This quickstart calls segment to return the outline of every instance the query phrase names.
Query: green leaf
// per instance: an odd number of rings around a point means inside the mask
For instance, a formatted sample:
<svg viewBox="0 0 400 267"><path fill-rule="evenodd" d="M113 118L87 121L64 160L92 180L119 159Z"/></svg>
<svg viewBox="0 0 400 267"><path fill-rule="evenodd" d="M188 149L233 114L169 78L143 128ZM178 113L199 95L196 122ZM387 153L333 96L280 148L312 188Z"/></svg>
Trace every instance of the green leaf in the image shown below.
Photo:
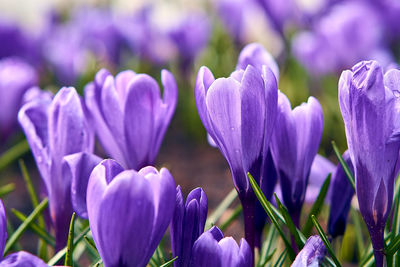
<svg viewBox="0 0 400 267"><path fill-rule="evenodd" d="M38 198L31 179L29 173L23 160L19 159L19 164L25 184L27 188L33 207L35 208L37 207L39 203ZM38 246L39 248L39 254L42 259L47 260L47 247L45 243L46 241L42 239L41 239ZM39 227L44 228L45 228L45 223L44 218L42 214L40 214L37 219Z"/></svg>
<svg viewBox="0 0 400 267"><path fill-rule="evenodd" d="M86 235L83 237L86 242L90 247L96 251L97 251L97 250L96 246L93 240Z"/></svg>
<svg viewBox="0 0 400 267"><path fill-rule="evenodd" d="M391 242L396 235L397 237L400 233L400 207L399 209L400 203L400 180L399 178L400 174L399 174L396 180L395 187L395 191L393 203L393 208L392 225L391 230L392 238ZM394 255L393 262L394 266L400 266L400 252ZM389 218L391 217L390 215ZM389 219L388 222L390 221Z"/></svg>
<svg viewBox="0 0 400 267"><path fill-rule="evenodd" d="M287 249L285 249L281 254L274 265L274 267L280 267L284 264L286 257L288 253Z"/></svg>
<svg viewBox="0 0 400 267"><path fill-rule="evenodd" d="M237 197L238 196L236 191L234 188L224 199L218 206L215 210L208 218L205 225L205 230L207 230L209 229L216 224L216 223L220 218L223 214L229 207Z"/></svg>
<svg viewBox="0 0 400 267"><path fill-rule="evenodd" d="M279 226L278 220L274 213L274 212L271 207L272 205L268 202L263 193L254 179L250 173L248 173L249 180L254 192L268 216L278 231L284 243L289 255L289 259L290 258L292 262L294 260L296 255L295 254L292 248L290 243L286 237L283 230L280 225Z"/></svg>
<svg viewBox="0 0 400 267"><path fill-rule="evenodd" d="M355 179L353 175L348 166L344 160L337 146L336 145L335 141L332 141L332 146L336 156L338 159L346 175L346 176L351 184L354 190L355 190Z"/></svg>
<svg viewBox="0 0 400 267"><path fill-rule="evenodd" d="M4 255L6 255L14 244L15 244L26 230L28 227L47 206L48 204L48 200L46 197L33 211L28 217L18 228L11 236L6 244L4 251Z"/></svg>
<svg viewBox="0 0 400 267"><path fill-rule="evenodd" d="M388 255L393 255L399 250L400 246L400 234L399 234L391 240L390 244L386 247L385 252Z"/></svg>
<svg viewBox="0 0 400 267"><path fill-rule="evenodd" d="M274 242L276 238L278 233L276 229L276 228L271 226L270 228L269 226L269 230L264 242L262 248L260 255L260 259L257 265L259 267L263 267L268 261L268 257L274 254L276 249L275 248L273 252L271 252L272 248L272 246L276 243Z"/></svg>
<svg viewBox="0 0 400 267"><path fill-rule="evenodd" d="M6 167L11 163L29 151L29 146L26 140L23 140L12 147L7 151L3 153L0 157L0 171L4 169Z"/></svg>
<svg viewBox="0 0 400 267"><path fill-rule="evenodd" d="M166 267L171 265L178 257L177 255L176 257L165 263L160 266L161 267Z"/></svg>
<svg viewBox="0 0 400 267"><path fill-rule="evenodd" d="M55 245L55 238L48 233L47 232L45 229L32 222L33 223L29 224L29 228L42 239L48 244L54 247ZM19 210L12 209L11 211L17 218L23 222L24 221L27 219L26 215L25 215L21 212L17 211Z"/></svg>
<svg viewBox="0 0 400 267"><path fill-rule="evenodd" d="M314 215L311 215L312 221L316 229L324 244L327 250L334 262L336 266L341 266L340 262L338 261L328 239L319 223Z"/></svg>
<svg viewBox="0 0 400 267"><path fill-rule="evenodd" d="M276 194L274 194L278 207L280 210L285 220L285 223L289 229L290 232L294 238L296 244L299 249L301 250L305 244L300 237L296 227L292 220L288 211L283 205L279 199Z"/></svg>
<svg viewBox="0 0 400 267"><path fill-rule="evenodd" d="M233 211L232 213L225 221L220 224L219 229L222 231L226 230L226 228L230 226L233 221L240 215L242 210L242 206L240 205L238 205Z"/></svg>
<svg viewBox="0 0 400 267"><path fill-rule="evenodd" d="M0 198L2 198L6 195L10 193L15 190L15 185L14 183L10 183L5 185L1 187L0 188Z"/></svg>
<svg viewBox="0 0 400 267"><path fill-rule="evenodd" d="M73 251L74 247L73 243L74 237L74 232L75 218L76 214L77 213L73 212L70 223L69 231L68 236L67 246L64 264L66 266L73 266Z"/></svg>
<svg viewBox="0 0 400 267"><path fill-rule="evenodd" d="M51 266L52 266L62 259L65 255L67 251L67 248L65 247L61 250L49 260L47 264ZM90 230L90 227L88 226L74 239L73 246L76 246Z"/></svg>
<svg viewBox="0 0 400 267"><path fill-rule="evenodd" d="M318 216L323 206L325 198L327 194L330 184L331 178L331 174L329 174L325 180L321 188L317 198L312 207L306 222L305 224L302 232L303 232L305 236L309 236L312 230L313 224L311 217L311 215L313 215Z"/></svg>
<svg viewBox="0 0 400 267"><path fill-rule="evenodd" d="M357 247L358 259L361 260L361 258L363 255L364 243L362 229L362 223L360 219L360 216L358 212L352 208L351 209L350 213L354 224Z"/></svg>

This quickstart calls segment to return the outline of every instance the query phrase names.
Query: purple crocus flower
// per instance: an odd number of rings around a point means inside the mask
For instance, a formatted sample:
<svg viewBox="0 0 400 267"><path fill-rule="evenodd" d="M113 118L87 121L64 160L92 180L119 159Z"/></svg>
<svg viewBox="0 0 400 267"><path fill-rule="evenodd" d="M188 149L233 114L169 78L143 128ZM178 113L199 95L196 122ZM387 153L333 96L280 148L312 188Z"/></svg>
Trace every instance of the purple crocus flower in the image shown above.
<svg viewBox="0 0 400 267"><path fill-rule="evenodd" d="M291 266L294 267L302 267L315 266L319 266L319 264L323 259L327 251L325 246L322 240L318 235L315 235L308 238L304 247L303 248L296 257L294 261Z"/></svg>
<svg viewBox="0 0 400 267"><path fill-rule="evenodd" d="M95 244L104 263L105 267L120 266L146 266L158 245L170 222L174 212L176 191L173 178L167 169L163 168L159 172L153 167L148 166L139 171L129 170L124 171L121 165L112 160L103 160L93 171L89 180L87 194L87 207L90 226Z"/></svg>
<svg viewBox="0 0 400 267"><path fill-rule="evenodd" d="M176 202L175 209L171 224L171 242L173 257L179 256L174 263L174 267L184 267L189 266L193 244L204 231L204 228L207 216L208 207L208 203L206 195L202 188L197 188L191 191L188 196L185 204L182 194L180 186L176 187Z"/></svg>
<svg viewBox="0 0 400 267"><path fill-rule="evenodd" d="M390 70L384 74L380 65L375 61L362 61L349 70L343 72L339 81L339 103L345 126L348 148L355 175L356 191L361 214L368 228L373 246L377 266L383 266L384 248L384 227L392 205L394 186L394 182L396 175L396 166L400 145L400 122L399 118L400 100L400 71L395 69Z"/></svg>
<svg viewBox="0 0 400 267"><path fill-rule="evenodd" d="M155 79L145 74L137 74L132 71L125 71L118 74L115 78L107 71L103 69L97 73L94 81L85 87L85 101L91 115L90 117L99 139L107 154L119 162L125 167L137 170L145 166L153 164L158 152L163 138L175 109L177 100L177 86L173 75L165 69L161 73L161 78L164 89L163 98L161 98L160 89Z"/></svg>
<svg viewBox="0 0 400 267"><path fill-rule="evenodd" d="M279 179L281 184L283 200L296 226L299 226L300 214L305 197L311 166L318 150L322 134L323 126L323 118L322 109L318 101L313 97L309 97L308 102L297 107L292 110L291 105L287 97L281 92L278 93L278 111L277 122L274 131L271 143L272 152L278 171Z"/></svg>
<svg viewBox="0 0 400 267"><path fill-rule="evenodd" d="M45 267L49 266L42 261L42 260L31 254L23 251L13 253L3 258L4 251L8 235L7 232L7 225L6 214L3 202L0 199L0 267L7 267L30 266Z"/></svg>
<svg viewBox="0 0 400 267"><path fill-rule="evenodd" d="M53 100L46 98L42 98L33 100L24 105L19 112L18 117L20 123L24 131L33 154L40 173L46 188L46 192L49 198L50 216L55 231L56 239L56 250L60 249L65 246L67 239L69 224L72 213L72 207L70 193L71 180L63 174L62 167L63 158L67 155L79 152L91 152L94 144L94 139L91 131L85 118L85 112L80 98L75 89L70 87L69 88L63 87L55 96Z"/></svg>
<svg viewBox="0 0 400 267"><path fill-rule="evenodd" d="M230 167L234 184L242 204L245 220L245 231L246 239L252 248L259 244L255 244L256 237L254 216L256 203L258 203L247 177L249 171L263 188L262 182L268 183L267 179L263 182L265 163L268 153L269 143L275 121L277 100L277 84L275 76L270 69L264 66L262 72L250 65L244 70L238 70L232 73L230 77L215 80L210 70L203 66L199 71L196 82L195 93L196 103L200 117L209 135L225 157Z"/></svg>
<svg viewBox="0 0 400 267"><path fill-rule="evenodd" d="M19 108L21 107L24 94L30 87L36 85L38 79L35 70L29 65L23 61L17 58L8 58L0 61L0 141L4 142L15 129L17 125L17 116Z"/></svg>
<svg viewBox="0 0 400 267"><path fill-rule="evenodd" d="M241 51L239 55L237 64L236 69L241 69L245 70L248 65L251 65L261 71L263 64L267 66L271 69L275 76L277 81L279 81L279 68L275 60L272 56L261 44L256 43L252 43L245 46Z"/></svg>
<svg viewBox="0 0 400 267"><path fill-rule="evenodd" d="M353 197L355 192L344 171L340 163L339 163L333 176L331 186L331 191L330 212L328 224L328 233L334 238L340 235L344 234L347 222L347 217L350 209L352 197ZM349 153L347 151L343 154L343 158L348 166L351 172L354 172Z"/></svg>
<svg viewBox="0 0 400 267"><path fill-rule="evenodd" d="M192 253L192 257L190 266L201 267L215 266L216 267L224 266L237 267L248 267L252 266L252 252L250 247L246 240L242 238L239 246L232 237L225 237L218 227L214 226L209 230L203 233L196 241L193 246Z"/></svg>

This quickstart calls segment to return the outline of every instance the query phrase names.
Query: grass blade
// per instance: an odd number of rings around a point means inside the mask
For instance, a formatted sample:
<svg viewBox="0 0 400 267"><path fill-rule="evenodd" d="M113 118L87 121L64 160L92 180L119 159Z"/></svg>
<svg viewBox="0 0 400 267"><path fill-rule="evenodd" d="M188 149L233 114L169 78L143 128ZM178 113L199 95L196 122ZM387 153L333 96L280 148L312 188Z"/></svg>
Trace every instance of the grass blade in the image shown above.
<svg viewBox="0 0 400 267"><path fill-rule="evenodd" d="M324 244L328 252L333 260L335 264L335 265L340 267L341 265L337 258L336 259L335 253L334 253L329 241L322 228L314 215L311 215L312 221L316 229Z"/></svg>
<svg viewBox="0 0 400 267"><path fill-rule="evenodd" d="M338 159L346 175L346 176L349 180L349 181L353 187L354 191L355 189L355 180L354 176L350 170L348 166L344 160L335 142L336 141L332 141L332 146L336 156Z"/></svg>
<svg viewBox="0 0 400 267"><path fill-rule="evenodd" d="M26 140L23 140L18 143L5 152L0 156L0 171L4 169L6 167L11 163L29 151L29 146Z"/></svg>
<svg viewBox="0 0 400 267"><path fill-rule="evenodd" d="M29 228L42 239L48 244L54 247L55 245L55 238L48 233L47 232L45 229L32 222L33 223L29 224ZM19 211L14 209L12 209L11 212L22 222L26 220L27 219L26 215Z"/></svg>
<svg viewBox="0 0 400 267"><path fill-rule="evenodd" d="M297 246L300 250L303 248L305 243L304 243L300 237L296 227L292 220L288 211L283 205L279 199L276 194L274 194L275 196L276 202L285 220L285 223L289 229L289 230L293 237Z"/></svg>
<svg viewBox="0 0 400 267"><path fill-rule="evenodd" d="M47 264L51 266L52 266L62 259L65 255L67 251L67 248L65 247L61 250L49 260ZM74 239L73 246L76 246L90 230L90 227L88 226L75 238Z"/></svg>
<svg viewBox="0 0 400 267"><path fill-rule="evenodd" d="M214 226L219 219L226 210L233 202L237 197L238 196L236 191L234 188L224 199L210 216L209 215L205 225L205 230L207 230Z"/></svg>
<svg viewBox="0 0 400 267"><path fill-rule="evenodd" d="M222 231L226 230L226 228L230 226L233 221L241 214L242 210L242 206L240 205L238 205L233 211L231 215L223 222L220 224L219 229Z"/></svg>
<svg viewBox="0 0 400 267"><path fill-rule="evenodd" d="M280 225L279 226L278 220L273 211L271 207L272 205L268 202L263 193L254 179L251 175L252 174L248 173L249 180L254 192L268 216L278 231L284 243L289 255L289 258L293 261L295 258L295 254L292 248L290 243L286 237L283 230Z"/></svg>
<svg viewBox="0 0 400 267"><path fill-rule="evenodd" d="M396 237L392 239L390 243L385 250L385 253L388 255L393 255L399 250L400 246L400 235L397 235Z"/></svg>
<svg viewBox="0 0 400 267"><path fill-rule="evenodd" d="M165 263L160 266L161 267L166 267L171 265L178 257L177 255L176 257Z"/></svg>
<svg viewBox="0 0 400 267"><path fill-rule="evenodd" d="M285 261L287 254L288 254L286 248L281 254L278 259L274 265L274 267L281 267Z"/></svg>
<svg viewBox="0 0 400 267"><path fill-rule="evenodd" d="M260 259L257 265L259 267L265 266L265 264L269 261L267 260L269 256L274 254L276 249L272 252L271 253L272 248L272 245L276 243L274 241L276 238L278 233L275 227L269 227L269 230L264 242L263 245L260 255Z"/></svg>
<svg viewBox="0 0 400 267"><path fill-rule="evenodd" d="M5 185L1 187L0 188L0 198L2 198L6 195L10 193L15 190L15 185L14 183L10 183Z"/></svg>
<svg viewBox="0 0 400 267"><path fill-rule="evenodd" d="M11 247L15 244L25 231L28 227L40 214L47 207L48 203L48 199L46 197L33 211L28 217L18 228L11 236L6 244L4 251L4 255L6 255L9 251Z"/></svg>
<svg viewBox="0 0 400 267"><path fill-rule="evenodd" d="M96 245L95 244L93 240L86 235L83 237L87 244L93 249L97 251Z"/></svg>
<svg viewBox="0 0 400 267"><path fill-rule="evenodd" d="M37 207L39 203L38 198L31 179L29 173L23 160L21 158L19 161L19 166L22 173L23 178L29 195L33 206L35 208ZM41 258L47 260L47 247L45 243L45 240L39 240L39 253ZM39 227L45 228L45 224L43 215L41 214L40 214L37 219Z"/></svg>
<svg viewBox="0 0 400 267"><path fill-rule="evenodd" d="M318 216L323 206L325 199L326 196L329 189L331 178L331 174L329 174L325 180L322 186L317 198L312 207L306 222L302 232L305 236L309 236L312 230L313 224L311 217L311 215L313 215Z"/></svg>
<svg viewBox="0 0 400 267"><path fill-rule="evenodd" d="M74 232L75 218L76 214L77 213L73 212L70 223L69 231L68 235L68 239L67 243L65 259L64 264L66 266L73 266L73 252L74 246L73 242L74 238Z"/></svg>

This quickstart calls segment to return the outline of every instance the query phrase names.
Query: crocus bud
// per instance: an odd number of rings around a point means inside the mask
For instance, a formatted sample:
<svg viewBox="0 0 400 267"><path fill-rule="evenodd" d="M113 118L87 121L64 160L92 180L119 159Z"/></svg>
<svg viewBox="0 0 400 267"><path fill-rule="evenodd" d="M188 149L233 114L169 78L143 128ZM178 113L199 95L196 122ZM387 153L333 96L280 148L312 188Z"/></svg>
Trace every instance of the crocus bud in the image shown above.
<svg viewBox="0 0 400 267"><path fill-rule="evenodd" d="M160 89L155 79L145 74L137 74L132 71L125 71L118 74L115 78L104 69L98 72L94 81L85 87L85 101L91 116L90 117L98 137L107 154L122 164L123 167L137 170L145 166L153 164L158 152L163 138L175 109L177 100L177 88L175 80L170 72L163 70L161 74L162 81L164 88L163 98L161 98Z"/></svg>
<svg viewBox="0 0 400 267"><path fill-rule="evenodd" d="M375 61L363 61L354 66L351 70L347 70L342 73L339 82L339 103L345 126L348 148L355 175L356 192L361 214L368 228L375 254L376 263L378 267L383 265L384 239L384 227L392 205L394 189L394 182L396 175L396 166L400 145L400 122L399 118L400 100L400 71L395 69L390 70L384 74L380 65Z"/></svg>
<svg viewBox="0 0 400 267"><path fill-rule="evenodd" d="M79 152L91 152L93 149L94 141L93 134L86 120L84 110L81 99L74 88L68 88L64 87L55 96L53 100L49 98L42 98L33 100L25 104L19 112L18 117L20 123L25 133L26 137L35 159L38 168L45 185L49 200L50 216L56 235L56 248L61 250L66 244L70 220L73 213L70 193L71 183L71 179L63 175L62 164L64 156Z"/></svg>
<svg viewBox="0 0 400 267"><path fill-rule="evenodd" d="M216 267L228 266L233 267L248 267L252 266L252 254L251 249L246 240L242 238L239 247L233 237L224 237L222 233L218 227L215 226L202 234L196 241L193 246L192 253L192 258L190 266L203 267L215 266Z"/></svg>
<svg viewBox="0 0 400 267"><path fill-rule="evenodd" d="M143 168L138 172L134 170L124 170L119 164L112 160L104 160L94 169L89 179L87 194L87 208L90 226L95 244L104 263L105 267L122 266L135 266L144 267L150 259L162 238L172 218L174 211L176 194L174 181L168 170L163 168L158 172L155 168L150 166Z"/></svg>
<svg viewBox="0 0 400 267"><path fill-rule="evenodd" d="M234 184L242 204L245 220L245 236L251 247L255 246L255 224L254 217L257 200L247 177L249 171L259 184L264 176L264 167L268 152L270 139L275 122L277 99L277 84L275 76L270 69L264 66L261 72L249 64L245 70L238 70L232 73L230 77L215 80L210 70L203 66L199 71L196 83L195 92L196 103L199 115L208 133L228 162L232 173Z"/></svg>
<svg viewBox="0 0 400 267"><path fill-rule="evenodd" d="M271 69L275 76L277 81L279 81L279 68L275 60L272 56L261 44L256 43L252 43L245 46L240 53L238 58L238 62L236 68L237 70L241 69L245 70L248 65L251 65L256 68L262 71L262 66L265 65Z"/></svg>
<svg viewBox="0 0 400 267"><path fill-rule="evenodd" d="M355 192L344 171L340 163L336 166L336 169L332 178L331 186L331 190L330 212L328 224L328 233L332 235L332 239L338 236L344 234L347 222L347 217L350 209L351 203L352 198ZM348 166L351 172L354 173L353 167L350 158L349 154L347 151L343 154L343 158Z"/></svg>
<svg viewBox="0 0 400 267"><path fill-rule="evenodd" d="M311 166L318 150L322 134L323 126L323 117L321 105L314 97L310 97L307 102L297 107L292 110L289 100L282 92L279 92L278 101L278 116L271 144L272 150L272 154L275 160L281 185L283 200L295 224L299 226L300 213L305 197Z"/></svg>
<svg viewBox="0 0 400 267"><path fill-rule="evenodd" d="M34 69L29 65L23 61L16 58L8 58L0 61L0 142L5 142L7 138L15 129L17 125L17 115L22 103L24 93L31 87L37 84L37 76Z"/></svg>
<svg viewBox="0 0 400 267"><path fill-rule="evenodd" d="M7 256L3 259L4 250L6 245L7 236L7 222L5 209L2 200L0 200L0 258L0 267L7 267L30 266L45 267L49 266L42 261L42 260L31 254L23 251L13 253Z"/></svg>
<svg viewBox="0 0 400 267"><path fill-rule="evenodd" d="M291 266L294 267L302 267L315 266L319 266L319 264L323 259L327 251L325 246L323 242L319 236L315 235L308 238L304 247L303 248L296 257L294 261Z"/></svg>
<svg viewBox="0 0 400 267"><path fill-rule="evenodd" d="M185 204L182 194L180 186L176 187L176 202L174 214L171 224L171 241L173 256L174 257L178 256L174 263L174 267L184 267L189 266L191 257L192 248L194 243L203 232L207 216L208 206L207 198L205 193L202 188L197 188L191 191L188 196Z"/></svg>

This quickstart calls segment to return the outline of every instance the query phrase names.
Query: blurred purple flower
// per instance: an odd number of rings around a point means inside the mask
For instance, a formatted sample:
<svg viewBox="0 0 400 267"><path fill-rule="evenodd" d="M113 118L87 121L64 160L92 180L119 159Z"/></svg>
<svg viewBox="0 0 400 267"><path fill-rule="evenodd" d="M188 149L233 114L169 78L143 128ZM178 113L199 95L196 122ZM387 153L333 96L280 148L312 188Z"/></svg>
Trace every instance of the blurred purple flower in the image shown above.
<svg viewBox="0 0 400 267"><path fill-rule="evenodd" d="M169 31L169 36L173 41L177 48L181 62L181 68L184 70L188 68L193 62L196 57L206 46L210 37L211 27L208 17L203 14L199 13L187 13L184 17L180 19L178 23L172 27Z"/></svg>
<svg viewBox="0 0 400 267"><path fill-rule="evenodd" d="M322 240L319 236L315 235L308 238L304 247L303 248L296 257L294 261L291 266L294 267L299 267L318 266L323 259L327 251L325 246Z"/></svg>
<svg viewBox="0 0 400 267"><path fill-rule="evenodd" d="M176 192L174 180L168 170L164 168L159 172L153 167L146 167L137 172L133 170L124 170L119 164L112 160L104 160L94 169L90 177L87 192L87 205L89 221L94 241L105 266L146 266L166 231L174 213Z"/></svg>
<svg viewBox="0 0 400 267"><path fill-rule="evenodd" d="M8 57L18 57L26 61L35 66L36 66L40 63L39 42L38 38L27 33L19 26L15 23L6 20L0 17L0 59Z"/></svg>
<svg viewBox="0 0 400 267"><path fill-rule="evenodd" d="M344 68L348 68L359 61L366 58L371 59L379 56L377 51L383 50L386 51L383 46L384 28L378 12L365 1L344 1L333 6L328 13L314 24L312 32L302 32L295 37L292 44L294 53L300 62L314 75L321 75L338 72Z"/></svg>
<svg viewBox="0 0 400 267"><path fill-rule="evenodd" d="M141 59L149 61L157 65L162 65L173 59L176 53L174 50L174 46L167 34L154 24L151 19L152 7L150 6L146 6L131 16L119 17L115 20L116 27L123 41L130 49L132 53Z"/></svg>
<svg viewBox="0 0 400 267"><path fill-rule="evenodd" d="M255 233L255 207L258 202L247 178L247 173L250 172L262 188L264 183L268 183L269 177L265 178L265 168L270 140L275 122L277 99L277 84L275 76L269 68L264 65L262 72L250 65L244 70L238 70L232 73L230 77L215 80L210 70L204 66L199 70L195 88L195 97L199 115L208 133L227 160L231 170L234 184L242 204L245 220L245 229L246 239L252 248L261 244L255 244L256 237L259 233Z"/></svg>
<svg viewBox="0 0 400 267"><path fill-rule="evenodd" d="M132 71L124 71L114 77L107 71L103 69L98 72L94 81L85 87L85 101L91 115L91 121L98 137L107 154L119 162L125 167L137 170L145 166L153 164L158 152L163 138L175 110L177 99L177 87L176 82L172 74L166 70L161 71L161 79L164 86L163 98L161 98L160 89L155 79L145 74L137 74Z"/></svg>
<svg viewBox="0 0 400 267"><path fill-rule="evenodd" d="M204 228L207 216L208 206L207 198L205 193L202 188L197 188L191 191L187 197L185 204L184 201L180 186L176 187L176 202L175 209L171 224L171 242L173 257L179 256L174 263L174 267L185 267L189 265L191 259L192 249L194 243L200 235L204 232Z"/></svg>
<svg viewBox="0 0 400 267"><path fill-rule="evenodd" d="M0 267L11 267L26 266L45 267L49 266L42 261L42 260L31 254L23 251L13 253L3 258L4 250L6 245L6 241L8 236L7 231L7 222L5 209L2 200L0 200Z"/></svg>
<svg viewBox="0 0 400 267"><path fill-rule="evenodd" d="M354 66L351 70L343 71L339 81L339 103L345 126L348 148L355 175L356 192L361 213L368 228L372 242L377 266L383 266L384 246L384 227L392 205L394 186L394 181L396 174L396 166L400 145L400 122L399 118L400 100L400 71L395 69L390 70L384 74L381 66L375 61L363 61Z"/></svg>
<svg viewBox="0 0 400 267"><path fill-rule="evenodd" d="M238 58L238 62L236 67L236 71L240 69L245 70L248 65L251 65L256 68L261 72L262 70L262 66L265 65L271 69L275 76L277 81L279 81L279 68L275 60L272 56L261 44L256 43L252 43L245 46L241 51Z"/></svg>
<svg viewBox="0 0 400 267"><path fill-rule="evenodd" d="M323 126L323 117L321 105L314 97L309 97L308 102L297 107L292 110L291 105L287 97L282 92L278 92L278 111L277 122L272 136L271 147L273 157L276 163L284 202L296 226L299 226L300 214L305 197L311 167L318 150L322 134Z"/></svg>
<svg viewBox="0 0 400 267"><path fill-rule="evenodd" d="M233 38L237 44L243 43L242 37L243 33L244 15L245 7L251 1L241 0L216 0L217 10L219 15L227 30Z"/></svg>
<svg viewBox="0 0 400 267"><path fill-rule="evenodd" d="M192 258L190 266L203 267L207 267L211 266L216 267L228 266L233 267L248 267L253 266L252 261L252 252L250 247L246 240L242 238L239 246L232 237L224 237L223 234L218 227L214 226L209 230L203 233L196 241L193 246L192 253Z"/></svg>
<svg viewBox="0 0 400 267"><path fill-rule="evenodd" d="M57 93L52 101L47 98L36 99L25 104L20 110L18 115L18 119L24 131L44 183L46 187L46 192L49 198L50 214L51 219L56 235L56 249L59 250L65 246L67 239L69 224L72 213L71 194L70 190L71 184L71 180L62 172L62 164L64 156L79 152L90 152L93 150L94 140L93 135L85 118L85 112L82 104L81 99L74 88L68 88L64 87Z"/></svg>
<svg viewBox="0 0 400 267"><path fill-rule="evenodd" d="M330 212L328 224L328 233L334 238L338 236L343 235L345 231L347 222L347 217L350 209L352 197L353 197L355 192L346 175L340 163L339 163L333 176L331 184L331 191ZM354 173L353 167L351 161L349 153L347 151L343 154L343 158L348 166L351 172Z"/></svg>
<svg viewBox="0 0 400 267"><path fill-rule="evenodd" d="M17 117L18 111L22 104L24 93L32 86L37 85L38 79L35 70L29 65L23 61L17 58L8 58L0 61L0 141L4 142L15 129L17 125Z"/></svg>
<svg viewBox="0 0 400 267"><path fill-rule="evenodd" d="M316 199L320 192L322 186L326 179L329 174L333 174L335 170L335 165L330 161L321 155L317 154L314 159L310 169L309 179L305 199L305 203L313 203ZM330 188L325 199L327 201L329 201L329 197L332 191L330 185ZM332 186L332 181L331 184Z"/></svg>

